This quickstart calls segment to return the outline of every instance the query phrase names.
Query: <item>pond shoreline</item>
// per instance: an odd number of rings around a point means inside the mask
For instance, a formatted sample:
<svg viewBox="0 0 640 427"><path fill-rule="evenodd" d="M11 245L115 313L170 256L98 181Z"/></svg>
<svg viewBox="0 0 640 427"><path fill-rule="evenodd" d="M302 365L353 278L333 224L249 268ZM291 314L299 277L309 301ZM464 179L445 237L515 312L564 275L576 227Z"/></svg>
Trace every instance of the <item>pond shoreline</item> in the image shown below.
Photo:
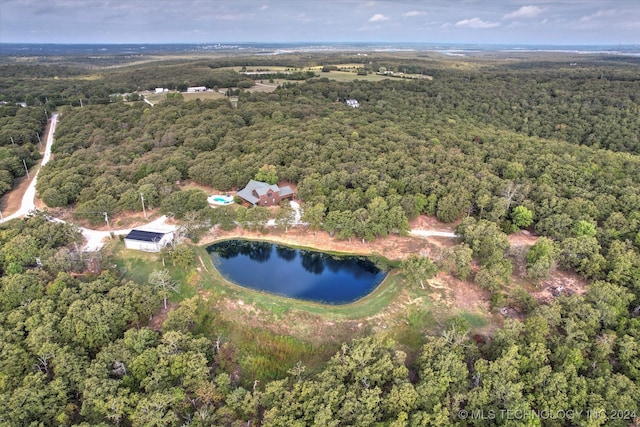
<svg viewBox="0 0 640 427"><path fill-rule="evenodd" d="M435 250L439 248L443 249L452 246L456 243L455 239L443 237L430 237L426 238L407 235L403 236L394 234L368 242L363 243L360 239L344 240L339 240L331 236L327 232L309 230L305 227L292 227L287 232L271 228L267 232L249 231L238 227L229 231L222 230L216 227L208 232L197 242L198 246L205 247L225 240L240 239L265 241L303 249L320 251L340 255L369 256L377 257L393 265L412 254L420 254L426 256L434 255Z"/></svg>
<svg viewBox="0 0 640 427"><path fill-rule="evenodd" d="M389 272L388 263L377 260L377 256L347 254L303 248L261 240L235 238L222 240L201 248L206 250L215 269L226 281L247 289L281 297L333 306L351 304L361 300L375 291L384 281Z"/></svg>

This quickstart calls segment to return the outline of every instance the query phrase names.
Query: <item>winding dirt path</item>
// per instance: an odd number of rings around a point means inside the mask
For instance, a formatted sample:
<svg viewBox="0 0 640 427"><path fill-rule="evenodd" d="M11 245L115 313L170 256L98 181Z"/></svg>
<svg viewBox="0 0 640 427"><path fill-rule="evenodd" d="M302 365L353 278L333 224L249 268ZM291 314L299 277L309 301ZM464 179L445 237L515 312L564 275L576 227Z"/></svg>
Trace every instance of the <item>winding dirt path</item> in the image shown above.
<svg viewBox="0 0 640 427"><path fill-rule="evenodd" d="M53 138L58 119L58 114L54 113L51 117L48 127L46 139L45 149L40 163L30 171L32 177L27 187L22 184L5 196L9 205L9 209L13 208L11 201L17 198L21 199L20 207L14 212L8 216L4 216L1 222L10 220L16 218L23 217L36 208L35 203L36 189L35 189L40 169L51 159L51 149L53 142ZM22 192L22 198L19 197Z"/></svg>

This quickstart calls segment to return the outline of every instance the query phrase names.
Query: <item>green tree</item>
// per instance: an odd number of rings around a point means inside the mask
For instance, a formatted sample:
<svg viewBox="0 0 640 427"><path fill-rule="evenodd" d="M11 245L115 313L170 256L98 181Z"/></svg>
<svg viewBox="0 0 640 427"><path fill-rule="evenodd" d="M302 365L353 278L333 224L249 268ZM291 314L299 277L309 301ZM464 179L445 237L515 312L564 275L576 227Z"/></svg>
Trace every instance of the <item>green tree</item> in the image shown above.
<svg viewBox="0 0 640 427"><path fill-rule="evenodd" d="M270 212L268 208L258 206L247 209L241 209L237 211L237 219L243 228L254 231L264 231L270 217Z"/></svg>
<svg viewBox="0 0 640 427"><path fill-rule="evenodd" d="M456 234L461 238L463 242L469 245L473 251L474 256L478 258L482 263L490 263L496 260L503 259L505 253L509 246L509 242L507 236L500 230L496 224L485 220L476 220L473 218L466 218L456 229Z"/></svg>
<svg viewBox="0 0 640 427"><path fill-rule="evenodd" d="M510 282L510 277L512 273L512 264L508 259L496 260L482 266L476 275L474 281L481 287L490 291L490 292L494 293L500 290Z"/></svg>
<svg viewBox="0 0 640 427"><path fill-rule="evenodd" d="M449 223L457 220L461 218L470 206L468 194L464 189L462 191L450 193L438 200L436 215L439 221Z"/></svg>
<svg viewBox="0 0 640 427"><path fill-rule="evenodd" d="M222 230L228 231L232 230L237 227L236 222L235 223L237 216L236 207L231 205L226 206L218 206L210 210L211 222L212 226L219 225Z"/></svg>
<svg viewBox="0 0 640 427"><path fill-rule="evenodd" d="M583 220L579 220L574 224L573 231L575 237L594 237L596 234L596 228L594 224L588 221Z"/></svg>
<svg viewBox="0 0 640 427"><path fill-rule="evenodd" d="M305 206L302 213L301 220L308 223L310 229L315 230L319 230L322 226L323 221L325 216L326 209L323 203L317 203L319 204L307 205Z"/></svg>
<svg viewBox="0 0 640 427"><path fill-rule="evenodd" d="M533 222L533 213L527 208L523 206L518 206L513 209L511 216L512 218L512 223L519 228L526 228L530 226Z"/></svg>
<svg viewBox="0 0 640 427"><path fill-rule="evenodd" d="M278 180L277 171L275 166L271 165L265 165L259 169L255 176L255 180L265 182L269 184L277 184Z"/></svg>
<svg viewBox="0 0 640 427"><path fill-rule="evenodd" d="M425 289L425 282L434 277L438 270L436 265L427 257L412 254L402 262L402 269L409 282L412 284L420 284L421 289Z"/></svg>
<svg viewBox="0 0 640 427"><path fill-rule="evenodd" d="M173 216L177 218L183 218L188 211L198 211L208 206L206 193L198 189L191 189L176 192L171 194L162 200L160 210L162 213L168 216Z"/></svg>
<svg viewBox="0 0 640 427"><path fill-rule="evenodd" d="M288 202L280 207L276 214L275 220L276 226L279 230L289 231L287 229L294 224L295 220L295 212Z"/></svg>
<svg viewBox="0 0 640 427"><path fill-rule="evenodd" d="M172 262L175 266L184 270L194 266L196 254L192 248L184 244L179 244L172 250L170 258Z"/></svg>
<svg viewBox="0 0 640 427"><path fill-rule="evenodd" d="M578 237L568 238L560 242L560 253L558 259L559 265L564 268L573 268L579 273L587 277L598 277L605 266L606 260L600 254L600 245L595 237L583 236Z"/></svg>
<svg viewBox="0 0 640 427"><path fill-rule="evenodd" d="M540 237L527 253L526 258L526 262L527 276L535 280L540 280L548 277L550 273L554 270L558 253L559 252L552 240L544 237Z"/></svg>
<svg viewBox="0 0 640 427"><path fill-rule="evenodd" d="M36 261L35 259L39 252L37 239L30 235L17 235L4 244L0 249L0 254L5 272L11 264L20 271L22 271L24 267L35 265Z"/></svg>
<svg viewBox="0 0 640 427"><path fill-rule="evenodd" d="M451 272L459 279L465 281L471 275L471 263L473 251L467 244L460 244L462 245L457 245L447 251L445 255L444 263Z"/></svg>

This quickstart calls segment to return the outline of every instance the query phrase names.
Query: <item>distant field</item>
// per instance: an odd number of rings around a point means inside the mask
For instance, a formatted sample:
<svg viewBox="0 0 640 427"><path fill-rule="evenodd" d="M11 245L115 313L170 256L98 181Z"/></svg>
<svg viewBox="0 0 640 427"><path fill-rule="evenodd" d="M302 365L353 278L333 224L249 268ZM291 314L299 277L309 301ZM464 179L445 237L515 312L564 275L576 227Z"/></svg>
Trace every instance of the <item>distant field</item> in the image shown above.
<svg viewBox="0 0 640 427"><path fill-rule="evenodd" d="M206 91L208 92L190 93L182 93L185 101L189 101L197 99L207 100L208 99L217 99L224 98L224 94L218 92L212 91ZM163 101L165 98L166 93L160 93L158 94L155 93L145 96L149 101L153 103L157 103Z"/></svg>
<svg viewBox="0 0 640 427"><path fill-rule="evenodd" d="M388 79L390 77L374 74L360 75L359 76L355 70L353 72L341 71L319 72L319 77L342 82L347 82L355 80L368 81L380 81Z"/></svg>

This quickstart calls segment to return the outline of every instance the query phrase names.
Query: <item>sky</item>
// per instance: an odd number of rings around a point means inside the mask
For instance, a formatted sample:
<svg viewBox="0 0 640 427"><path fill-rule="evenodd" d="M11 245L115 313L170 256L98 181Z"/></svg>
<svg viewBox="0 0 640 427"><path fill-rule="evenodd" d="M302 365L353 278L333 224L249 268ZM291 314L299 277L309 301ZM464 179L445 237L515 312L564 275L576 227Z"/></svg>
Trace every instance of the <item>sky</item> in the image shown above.
<svg viewBox="0 0 640 427"><path fill-rule="evenodd" d="M381 42L507 44L602 45L640 44L640 0L319 0L0 0L0 42L9 43L212 43L257 42Z"/></svg>

